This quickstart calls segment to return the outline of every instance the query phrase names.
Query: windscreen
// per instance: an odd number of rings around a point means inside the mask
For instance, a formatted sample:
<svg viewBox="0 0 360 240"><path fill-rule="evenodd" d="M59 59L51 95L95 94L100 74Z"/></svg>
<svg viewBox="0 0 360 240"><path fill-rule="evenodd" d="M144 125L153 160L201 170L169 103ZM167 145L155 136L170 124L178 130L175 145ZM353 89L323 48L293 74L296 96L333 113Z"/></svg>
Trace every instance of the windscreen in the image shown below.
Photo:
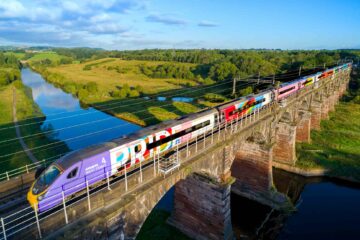
<svg viewBox="0 0 360 240"><path fill-rule="evenodd" d="M59 169L54 165L51 165L40 175L36 182L34 186L33 191L34 194L38 194L43 191L56 180L56 179L60 174L61 173Z"/></svg>

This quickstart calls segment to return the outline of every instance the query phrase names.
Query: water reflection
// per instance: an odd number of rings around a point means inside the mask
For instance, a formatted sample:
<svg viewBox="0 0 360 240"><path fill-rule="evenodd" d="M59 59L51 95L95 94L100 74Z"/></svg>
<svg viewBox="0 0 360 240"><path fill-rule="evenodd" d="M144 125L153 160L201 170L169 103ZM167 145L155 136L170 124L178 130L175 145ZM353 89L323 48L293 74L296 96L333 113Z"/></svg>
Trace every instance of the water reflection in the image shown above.
<svg viewBox="0 0 360 240"><path fill-rule="evenodd" d="M141 127L132 124L99 111L91 107L86 109L82 108L82 104L72 95L68 94L48 83L39 74L32 72L30 69L26 68L21 70L23 83L32 89L33 98L42 111L46 118L42 126L42 130L50 129L59 130L65 128L69 128L57 132L56 134L52 133L49 137L54 137L65 142L70 149L74 150L98 143L113 139L135 131ZM81 137L83 135L87 136Z"/></svg>
<svg viewBox="0 0 360 240"><path fill-rule="evenodd" d="M360 234L360 209L359 205L360 201L360 186L342 182L335 182L328 179L320 178L307 178L297 175L274 169L273 176L275 186L277 190L287 195L297 208L296 212L279 212L251 200L244 198L232 193L231 196L231 210L233 230L237 239L357 239ZM161 200L157 205L156 209L172 212L173 204L174 192L172 188Z"/></svg>

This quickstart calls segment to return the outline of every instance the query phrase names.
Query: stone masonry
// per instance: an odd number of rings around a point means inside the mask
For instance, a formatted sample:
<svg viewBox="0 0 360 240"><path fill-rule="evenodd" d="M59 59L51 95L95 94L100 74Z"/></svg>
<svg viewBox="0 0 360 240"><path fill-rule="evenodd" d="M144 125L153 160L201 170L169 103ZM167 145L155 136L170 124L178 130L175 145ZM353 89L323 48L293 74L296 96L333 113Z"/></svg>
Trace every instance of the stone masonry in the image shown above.
<svg viewBox="0 0 360 240"><path fill-rule="evenodd" d="M319 130L320 129L321 115L321 103L316 101L314 101L311 106L311 129Z"/></svg>
<svg viewBox="0 0 360 240"><path fill-rule="evenodd" d="M299 111L300 119L297 125L296 132L296 141L299 142L304 142L309 143L310 141L311 120L311 112L303 110L301 111Z"/></svg>
<svg viewBox="0 0 360 240"><path fill-rule="evenodd" d="M296 136L296 126L295 126L291 123L279 122L276 127L276 135L275 144L273 150L273 157L275 161L292 165L294 165L296 160L296 152L295 148L296 140L295 142Z"/></svg>
<svg viewBox="0 0 360 240"><path fill-rule="evenodd" d="M171 218L167 221L169 223L191 238L199 240L222 240L233 239L233 234L231 220L230 197L230 184L222 181L218 181L216 177L203 173L194 173L177 183L175 187L174 200L174 209Z"/></svg>
<svg viewBox="0 0 360 240"><path fill-rule="evenodd" d="M175 209L171 222L176 226L183 226L182 231L197 239L230 239L232 235L229 205L229 198L230 186L226 184L230 174L229 170L231 165L231 175L237 179L231 186L231 191L238 194L279 209L286 199L273 188L272 169L273 161L290 165L294 165L296 160L295 149L296 141L310 141L309 129L319 129L322 116L327 115L329 107L324 102L330 100L325 96L335 88L339 88L339 98L344 93L349 77L345 74L336 76L338 85L332 84L333 79L325 79L316 86L311 86L305 91L288 97L285 107L272 104L266 108L258 115L240 122L232 128L215 133L204 142L195 145L191 145L189 150L190 156L177 170L163 177L156 174L156 168L150 167L144 168L142 176L139 172L128 177L128 190L123 181L111 187L111 191L106 189L91 196L91 212L87 213L90 205L86 200L67 206L69 222L66 226L63 211L47 217L46 221L41 221L40 225L43 236L54 239L135 239L142 225L153 208L166 192L172 187L179 183L175 191ZM24 239L33 239L38 236L36 224L17 237ZM307 102L306 110L299 108L299 103ZM198 175L199 172L206 172L215 178ZM180 159L185 159L188 151L182 151ZM231 134L236 129L241 129L235 133ZM295 116L300 116L298 122ZM310 112L306 111L309 105Z"/></svg>

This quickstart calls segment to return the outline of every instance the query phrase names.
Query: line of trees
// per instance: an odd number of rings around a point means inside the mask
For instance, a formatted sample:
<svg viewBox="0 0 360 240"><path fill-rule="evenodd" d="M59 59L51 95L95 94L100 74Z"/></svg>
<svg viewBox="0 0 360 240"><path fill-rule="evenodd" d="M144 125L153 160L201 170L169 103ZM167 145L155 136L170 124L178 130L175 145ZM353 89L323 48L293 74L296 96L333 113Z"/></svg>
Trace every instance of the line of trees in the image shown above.
<svg viewBox="0 0 360 240"><path fill-rule="evenodd" d="M20 69L20 64L18 60L14 55L10 54L11 55L6 55L1 52L0 53L0 87L5 86L17 80L21 80Z"/></svg>

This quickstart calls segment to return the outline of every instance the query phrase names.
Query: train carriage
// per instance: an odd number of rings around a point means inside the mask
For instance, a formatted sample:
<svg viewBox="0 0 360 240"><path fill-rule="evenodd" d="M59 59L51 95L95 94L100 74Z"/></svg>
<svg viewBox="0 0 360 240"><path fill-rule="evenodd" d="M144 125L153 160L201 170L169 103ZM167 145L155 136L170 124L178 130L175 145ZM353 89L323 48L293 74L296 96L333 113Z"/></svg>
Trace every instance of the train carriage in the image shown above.
<svg viewBox="0 0 360 240"><path fill-rule="evenodd" d="M149 160L156 156L165 154L188 142L192 141L200 135L205 134L213 129L218 124L236 120L251 114L257 109L259 110L275 101L282 103L286 102L286 98L303 88L313 84L317 85L317 82L330 76L333 78L337 73L350 71L352 66L351 62L334 68L330 69L290 82L281 84L278 89L266 90L258 94L240 98L233 101L211 109L196 113L187 115L178 119L164 122L150 127L144 128L128 136L120 138L101 144L94 145L81 150L75 151L62 157L53 163L40 174L31 186L27 196L29 202L31 206L36 208L41 212L51 208L61 203L63 199L82 191L92 184L102 181L110 176L122 174L124 169L136 166L137 163Z"/></svg>
<svg viewBox="0 0 360 240"><path fill-rule="evenodd" d="M221 115L221 120L227 122L242 118L244 116L251 114L257 109L259 109L269 104L270 104L274 97L273 96L273 92L269 90L268 90L264 92L256 95L251 95L245 98L239 98L241 99L226 104L221 106L217 107L218 110Z"/></svg>
<svg viewBox="0 0 360 240"><path fill-rule="evenodd" d="M291 81L293 82L285 83L281 84L278 90L277 91L277 100L281 100L298 91L299 90L299 86L298 81Z"/></svg>
<svg viewBox="0 0 360 240"><path fill-rule="evenodd" d="M315 83L315 81L316 75L309 75L311 76L307 76L304 78L300 79L299 84L299 89L301 89L305 87L309 86Z"/></svg>
<svg viewBox="0 0 360 240"><path fill-rule="evenodd" d="M75 151L59 159L53 163L39 176L30 189L27 198L32 207L36 207L41 212L51 208L61 203L63 199L87 188L87 186L103 180L110 176L117 174L126 168L132 167L137 163L148 160L156 154L161 154L197 137L213 129L217 122L217 110L213 109L181 117L182 118L161 123L157 125L145 128L135 133L123 138L115 139L113 141L88 147L79 151Z"/></svg>

